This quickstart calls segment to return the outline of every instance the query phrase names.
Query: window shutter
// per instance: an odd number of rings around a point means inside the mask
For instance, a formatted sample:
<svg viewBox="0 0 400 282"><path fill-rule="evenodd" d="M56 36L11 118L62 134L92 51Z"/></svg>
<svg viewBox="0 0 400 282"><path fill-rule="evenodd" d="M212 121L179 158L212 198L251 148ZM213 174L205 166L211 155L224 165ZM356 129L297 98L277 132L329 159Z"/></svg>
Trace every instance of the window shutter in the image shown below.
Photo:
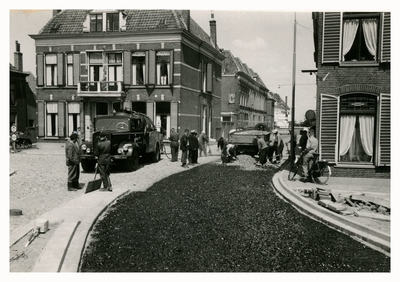
<svg viewBox="0 0 400 282"><path fill-rule="evenodd" d="M154 50L150 50L146 56L146 66L148 70L147 80L147 84L156 84L156 58L155 54L156 54Z"/></svg>
<svg viewBox="0 0 400 282"><path fill-rule="evenodd" d="M59 86L65 85L65 84L64 77L65 79L64 72L64 54L62 53L58 53L57 56L57 85L61 85Z"/></svg>
<svg viewBox="0 0 400 282"><path fill-rule="evenodd" d="M390 161L391 149L390 143L391 137L390 131L391 123L390 115L391 117L391 106L390 108L391 99L390 94L381 94L380 98L379 117L379 147L377 155L377 166L390 165Z"/></svg>
<svg viewBox="0 0 400 282"><path fill-rule="evenodd" d="M131 85L132 83L132 72L131 74L132 66L132 55L130 51L124 51L123 56L123 76L124 84Z"/></svg>
<svg viewBox="0 0 400 282"><path fill-rule="evenodd" d="M37 113L38 131L38 136L40 137L44 137L45 135L45 106L44 101L37 101Z"/></svg>
<svg viewBox="0 0 400 282"><path fill-rule="evenodd" d="M59 137L65 137L66 125L66 106L64 101L59 101L58 104L58 131Z"/></svg>
<svg viewBox="0 0 400 282"><path fill-rule="evenodd" d="M341 25L342 27L341 12L324 12L323 23L323 30L322 53L322 63L335 63L340 61L341 39Z"/></svg>
<svg viewBox="0 0 400 282"><path fill-rule="evenodd" d="M212 63L207 63L207 73L206 90L208 92L212 92L213 88L212 90L212 81L213 75L212 70L213 72Z"/></svg>
<svg viewBox="0 0 400 282"><path fill-rule="evenodd" d="M170 77L168 77L169 84L172 85L173 85L174 75L174 50L171 50L170 55Z"/></svg>
<svg viewBox="0 0 400 282"><path fill-rule="evenodd" d="M337 150L338 120L338 98L335 96L325 94L321 94L320 120L320 132L317 137L319 140L319 146L320 158L327 161L332 162L337 162L337 156L336 152Z"/></svg>
<svg viewBox="0 0 400 282"><path fill-rule="evenodd" d="M390 62L391 50L391 46L390 42L391 38L391 26L390 28L391 22L391 13L386 11L383 15L383 23L382 38L381 43L382 41L381 56L381 62Z"/></svg>
<svg viewBox="0 0 400 282"><path fill-rule="evenodd" d="M81 55L77 54L73 54L73 84L76 85L79 83L80 65L79 56Z"/></svg>
<svg viewBox="0 0 400 282"><path fill-rule="evenodd" d="M80 55L80 81L88 81L88 72L87 61L87 57L85 52L81 52Z"/></svg>
<svg viewBox="0 0 400 282"><path fill-rule="evenodd" d="M40 86L44 86L44 55L42 54L38 54L37 57L37 85Z"/></svg>

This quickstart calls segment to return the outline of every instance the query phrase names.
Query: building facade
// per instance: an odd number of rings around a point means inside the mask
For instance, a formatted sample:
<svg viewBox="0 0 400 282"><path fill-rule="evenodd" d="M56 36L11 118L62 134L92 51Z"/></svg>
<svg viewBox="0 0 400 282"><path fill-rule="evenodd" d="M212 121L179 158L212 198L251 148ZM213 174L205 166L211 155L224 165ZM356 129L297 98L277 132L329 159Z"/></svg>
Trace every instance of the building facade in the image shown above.
<svg viewBox="0 0 400 282"><path fill-rule="evenodd" d="M222 81L221 120L222 118L222 137L227 138L230 130L238 128L248 127L252 127L259 123L266 123L270 131L274 126L274 105L275 101L269 93L261 78L250 68L228 50L223 50L225 57L223 62Z"/></svg>
<svg viewBox="0 0 400 282"><path fill-rule="evenodd" d="M16 41L16 52L14 52L14 65L10 65L10 112L9 127L15 124L17 131L24 133L28 128L31 133L31 136L34 142L36 137L35 133L36 125L36 97L30 86L29 81L33 79L33 75L31 73L23 71L23 55L20 51L20 44Z"/></svg>
<svg viewBox="0 0 400 282"><path fill-rule="evenodd" d="M319 150L321 159L325 159L336 164L338 168L381 168L390 166L390 114L391 110L390 103L391 99L390 86L390 13L384 12L314 12L312 16L314 28L315 60L317 68L317 92L316 119L317 137L320 141Z"/></svg>
<svg viewBox="0 0 400 282"><path fill-rule="evenodd" d="M159 129L164 129L168 138L171 127L181 131L186 128L206 131L211 137L218 137L220 133L221 68L223 57L216 44L216 25L214 20L209 21L211 37L191 18L189 10L63 10L56 13L37 35L30 35L35 40L37 57L37 86L38 136L42 138L65 138L78 127L83 128L86 140L90 140L93 132L93 120L96 116L110 114L116 111L127 109L144 113L150 117Z"/></svg>
<svg viewBox="0 0 400 282"><path fill-rule="evenodd" d="M274 113L274 126L278 128L284 129L288 129L289 128L290 114L290 109L287 104L287 100L283 102L283 100L278 93L276 93L270 92L270 93L275 100Z"/></svg>

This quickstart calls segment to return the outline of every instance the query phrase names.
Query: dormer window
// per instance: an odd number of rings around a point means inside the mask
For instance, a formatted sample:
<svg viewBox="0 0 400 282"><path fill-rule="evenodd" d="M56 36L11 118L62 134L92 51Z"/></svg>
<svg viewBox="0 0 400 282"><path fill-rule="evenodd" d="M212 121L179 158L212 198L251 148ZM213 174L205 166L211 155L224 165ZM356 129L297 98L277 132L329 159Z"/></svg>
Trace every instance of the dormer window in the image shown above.
<svg viewBox="0 0 400 282"><path fill-rule="evenodd" d="M93 32L102 32L102 26L103 18L102 14L92 14L94 15L90 15L90 31Z"/></svg>
<svg viewBox="0 0 400 282"><path fill-rule="evenodd" d="M83 32L105 32L122 31L126 31L126 15L122 11L114 10L92 10L87 16L86 20L83 26Z"/></svg>
<svg viewBox="0 0 400 282"><path fill-rule="evenodd" d="M107 31L119 31L119 14L117 13L109 13L111 14L107 14Z"/></svg>

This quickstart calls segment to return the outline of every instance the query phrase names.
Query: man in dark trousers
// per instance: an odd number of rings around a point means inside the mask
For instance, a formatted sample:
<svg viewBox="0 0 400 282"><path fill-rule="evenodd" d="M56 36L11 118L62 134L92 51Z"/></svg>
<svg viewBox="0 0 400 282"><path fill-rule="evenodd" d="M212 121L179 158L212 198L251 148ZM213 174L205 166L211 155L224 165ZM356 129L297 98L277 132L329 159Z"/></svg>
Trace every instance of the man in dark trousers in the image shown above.
<svg viewBox="0 0 400 282"><path fill-rule="evenodd" d="M171 134L169 138L170 142L171 141L170 145L171 151L171 156L172 154L171 160L172 162L176 162L178 159L179 141L179 135L175 130L173 127L171 130Z"/></svg>
<svg viewBox="0 0 400 282"><path fill-rule="evenodd" d="M192 130L190 135L188 136L189 144L189 164L192 165L197 164L198 162L198 155L199 143L197 137L197 132L194 130Z"/></svg>
<svg viewBox="0 0 400 282"><path fill-rule="evenodd" d="M80 166L81 152L77 142L78 136L75 132L70 135L70 139L66 142L65 148L66 160L66 164L68 167L68 184L67 182L68 191L76 191L79 187Z"/></svg>
<svg viewBox="0 0 400 282"><path fill-rule="evenodd" d="M181 138L180 141L180 149L182 150L182 154L181 158L182 166L183 167L187 168L188 167L187 163L188 155L188 140L189 130L187 129L185 129L184 133Z"/></svg>
<svg viewBox="0 0 400 282"><path fill-rule="evenodd" d="M102 132L101 131L99 141L94 153L97 159L100 176L103 182L103 188L98 191L112 191L112 184L111 184L109 168L111 160L110 157L111 146L111 142L106 138L106 134Z"/></svg>

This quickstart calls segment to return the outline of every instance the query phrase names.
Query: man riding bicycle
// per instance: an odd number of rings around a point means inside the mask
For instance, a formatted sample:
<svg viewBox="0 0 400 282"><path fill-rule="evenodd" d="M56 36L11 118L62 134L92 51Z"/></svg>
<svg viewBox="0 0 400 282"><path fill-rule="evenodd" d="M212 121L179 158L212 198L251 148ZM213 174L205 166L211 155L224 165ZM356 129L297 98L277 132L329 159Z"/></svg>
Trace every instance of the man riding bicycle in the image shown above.
<svg viewBox="0 0 400 282"><path fill-rule="evenodd" d="M308 132L308 138L306 147L304 152L303 159L303 174L302 176L307 178L307 180L311 178L308 174L308 168L310 159L312 159L314 154L317 152L318 148L318 140L315 138L314 133L314 129L310 128Z"/></svg>

